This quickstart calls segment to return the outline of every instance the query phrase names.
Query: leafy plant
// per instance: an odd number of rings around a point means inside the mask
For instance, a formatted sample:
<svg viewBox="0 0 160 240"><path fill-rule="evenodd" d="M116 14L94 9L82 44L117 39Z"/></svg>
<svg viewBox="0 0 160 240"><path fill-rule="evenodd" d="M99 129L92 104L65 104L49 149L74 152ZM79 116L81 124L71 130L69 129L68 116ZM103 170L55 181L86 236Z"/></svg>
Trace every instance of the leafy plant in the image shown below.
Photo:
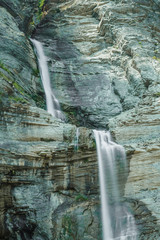
<svg viewBox="0 0 160 240"><path fill-rule="evenodd" d="M76 201L87 201L88 199L88 197L82 194L78 194L75 198Z"/></svg>
<svg viewBox="0 0 160 240"><path fill-rule="evenodd" d="M37 16L40 21L43 15L43 9L45 2L45 0L39 0L38 11L38 15Z"/></svg>
<svg viewBox="0 0 160 240"><path fill-rule="evenodd" d="M44 7L45 0L39 0L39 7L42 11L43 5Z"/></svg>

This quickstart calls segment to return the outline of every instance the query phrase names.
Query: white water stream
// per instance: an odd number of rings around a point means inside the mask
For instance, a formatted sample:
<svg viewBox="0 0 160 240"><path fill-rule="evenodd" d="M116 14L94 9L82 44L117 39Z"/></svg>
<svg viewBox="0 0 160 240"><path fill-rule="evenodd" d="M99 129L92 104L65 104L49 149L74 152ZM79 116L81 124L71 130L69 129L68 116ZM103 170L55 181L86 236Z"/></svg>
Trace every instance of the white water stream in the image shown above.
<svg viewBox="0 0 160 240"><path fill-rule="evenodd" d="M102 220L103 240L137 240L137 233L134 218L124 203L120 202L120 196L118 182L118 170L117 166L119 165L124 168L124 173L125 175L126 163L125 152L123 147L113 142L111 139L110 133L108 132L94 130L95 140L96 140L97 150L99 169L100 191L101 197L101 212Z"/></svg>
<svg viewBox="0 0 160 240"><path fill-rule="evenodd" d="M79 132L79 128L77 126L76 130L75 143L74 145L76 146L74 146L76 151L78 150L79 141L79 137L80 133Z"/></svg>
<svg viewBox="0 0 160 240"><path fill-rule="evenodd" d="M117 162L118 158L119 164L123 165L125 170L126 166L125 152L123 147L113 142L109 133L107 132L94 130L95 140L96 138L97 151L99 167L100 190L101 196L101 212L102 218L103 236L103 240L137 240L137 233L134 219L132 215L128 210L127 205L120 203L120 196L118 182L118 178L117 171L118 173ZM59 118L64 120L64 117L60 109L60 105L58 101L53 93L51 86L49 73L47 63L47 59L44 53L42 44L38 40L31 39L31 40L35 47L37 52L38 62L40 70L41 76L46 98L47 111L55 117ZM78 148L79 130L77 127L76 136L76 141L75 145L76 151Z"/></svg>
<svg viewBox="0 0 160 240"><path fill-rule="evenodd" d="M59 102L56 98L52 90L50 82L50 77L47 62L47 58L44 53L42 43L34 39L30 39L34 45L36 49L37 53L39 67L42 81L45 94L46 98L47 111L55 117L60 119L64 120L64 116L61 111Z"/></svg>

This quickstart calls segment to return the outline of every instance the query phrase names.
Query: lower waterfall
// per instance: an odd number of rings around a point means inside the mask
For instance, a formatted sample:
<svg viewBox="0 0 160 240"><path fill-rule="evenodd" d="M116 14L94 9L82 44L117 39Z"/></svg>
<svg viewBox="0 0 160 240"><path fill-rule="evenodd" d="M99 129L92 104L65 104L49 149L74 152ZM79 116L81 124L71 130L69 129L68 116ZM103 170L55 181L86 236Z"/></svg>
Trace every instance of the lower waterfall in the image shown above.
<svg viewBox="0 0 160 240"><path fill-rule="evenodd" d="M137 232L134 218L129 211L127 207L120 199L120 190L118 184L118 172L117 165L120 164L125 169L127 168L126 163L125 151L123 147L115 143L111 140L111 136L109 132L100 131L94 130L94 133L96 142L98 159L99 171L100 190L101 200L101 212L102 222L103 240L137 240Z"/></svg>
<svg viewBox="0 0 160 240"><path fill-rule="evenodd" d="M47 111L55 117L59 118L60 119L64 120L65 118L63 114L60 109L60 106L59 102L55 96L53 92L51 87L50 80L49 72L47 64L47 58L44 53L42 43L34 39L30 39L34 45L36 49L37 53L38 63L41 75L41 77L46 98Z"/></svg>

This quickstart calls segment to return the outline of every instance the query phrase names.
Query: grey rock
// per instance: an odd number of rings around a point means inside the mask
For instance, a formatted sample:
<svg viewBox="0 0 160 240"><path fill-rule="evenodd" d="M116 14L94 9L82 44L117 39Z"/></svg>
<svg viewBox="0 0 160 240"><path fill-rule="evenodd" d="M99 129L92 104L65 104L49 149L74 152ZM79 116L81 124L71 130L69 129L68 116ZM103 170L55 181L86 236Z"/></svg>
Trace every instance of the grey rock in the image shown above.
<svg viewBox="0 0 160 240"><path fill-rule="evenodd" d="M55 1L50 1L51 10L36 30L34 37L43 42L46 54L48 56L53 88L57 97L60 101L63 109L68 115L70 121L74 123L91 127L101 127L105 128L110 118L121 113L124 110L132 109L138 102L149 86L158 80L158 69L154 67L152 59L157 51L157 42L158 32L156 30L154 40L152 37L152 29L158 26L158 12L154 13L152 9L155 5L146 1L131 1L127 2L111 1L108 2L104 1L98 3L94 1L83 2L79 1L75 4L71 2L56 3ZM155 21L150 21L153 16ZM54 10L57 9L57 14ZM72 114L73 110L76 113Z"/></svg>
<svg viewBox="0 0 160 240"><path fill-rule="evenodd" d="M8 13L6 9L0 7L1 20L0 31L1 38L0 43L1 52L0 55L0 81L1 85L0 98L0 103L8 105L12 102L30 103L34 105L38 104L39 106L44 107L44 95L40 81L39 71L37 67L36 59L31 45L29 41L23 32L19 30L16 21L13 16Z"/></svg>
<svg viewBox="0 0 160 240"><path fill-rule="evenodd" d="M123 144L126 149L128 158L129 166L130 170L127 182L125 188L125 196L137 201L136 208L141 203L145 204L149 211L150 216L149 217L146 215L149 220L147 226L142 230L143 222L139 227L140 236L139 239L147 239L149 236L149 239L159 239L159 226L160 222L159 199L159 193L160 191L158 181L159 183L159 170L160 140L159 132L160 130L160 99L158 95L154 94L143 99L137 106L137 107L124 113L123 113L114 119L111 119L109 125L112 132L115 138L119 143ZM138 210L137 215L138 219L142 219L142 212Z"/></svg>
<svg viewBox="0 0 160 240"><path fill-rule="evenodd" d="M66 1L50 0L46 6L47 14L38 26L32 36L40 40L43 44L49 67L53 90L68 118L68 122L81 126L101 128L109 127L116 141L126 147L129 172L126 185L126 175L121 168L118 175L122 195L126 205L133 210L139 234L138 239L159 239L160 234L159 229L160 214L159 209L159 123L160 93L159 62L160 54L158 46L159 40L159 1L132 0L100 1L91 0L85 1ZM98 172L96 150L92 132L84 127L80 127L79 146L77 150L76 133L76 126L68 124L54 118L44 110L37 107L44 108L44 96L37 67L36 59L32 46L26 36L33 29L29 23L34 20L37 9L37 1L33 0L22 1L2 0L0 4L1 19L0 32L1 37L0 44L1 49L0 80L1 85L0 100L0 121L0 239L18 240L16 239L53 240L71 239L102 240L99 207L99 199Z"/></svg>

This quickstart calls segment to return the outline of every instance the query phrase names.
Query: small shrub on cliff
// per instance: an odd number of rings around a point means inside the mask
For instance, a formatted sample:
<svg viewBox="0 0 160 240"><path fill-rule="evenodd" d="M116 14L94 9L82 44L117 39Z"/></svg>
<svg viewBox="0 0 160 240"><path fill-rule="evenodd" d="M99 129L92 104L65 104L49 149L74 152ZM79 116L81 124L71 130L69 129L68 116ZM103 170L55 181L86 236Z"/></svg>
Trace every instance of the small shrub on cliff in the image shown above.
<svg viewBox="0 0 160 240"><path fill-rule="evenodd" d="M38 18L40 21L42 17L44 13L43 14L43 9L45 2L45 0L39 0L38 11Z"/></svg>
<svg viewBox="0 0 160 240"><path fill-rule="evenodd" d="M87 201L88 199L88 197L82 194L78 194L75 198L76 201Z"/></svg>

